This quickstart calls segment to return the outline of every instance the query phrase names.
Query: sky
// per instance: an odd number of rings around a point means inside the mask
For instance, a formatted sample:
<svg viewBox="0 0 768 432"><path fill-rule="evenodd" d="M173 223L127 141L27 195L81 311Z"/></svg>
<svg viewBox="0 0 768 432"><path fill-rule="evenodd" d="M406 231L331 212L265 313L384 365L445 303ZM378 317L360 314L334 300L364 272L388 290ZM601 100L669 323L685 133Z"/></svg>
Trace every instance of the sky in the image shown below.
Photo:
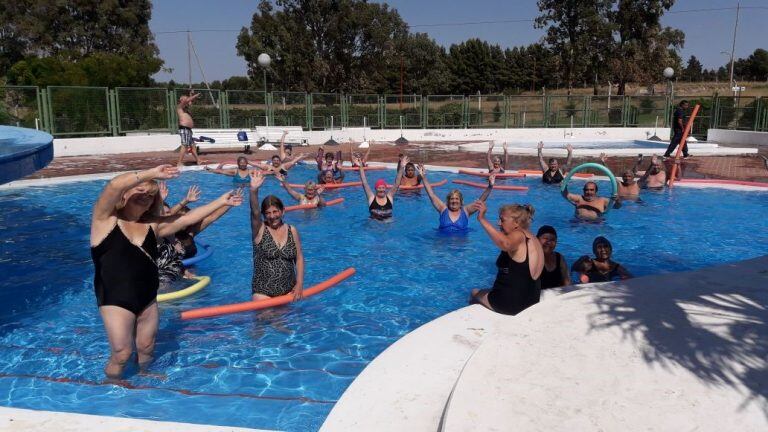
<svg viewBox="0 0 768 432"><path fill-rule="evenodd" d="M259 0L227 0L216 2L208 0L154 0L150 25L166 69L153 76L158 82L173 79L179 82L188 82L187 33L161 33L167 32L191 30L193 42L207 81L221 80L236 75L243 76L247 74L246 63L242 57L238 57L235 46L238 33L243 26L248 27ZM388 0L387 4L398 11L403 19L411 26L411 31L427 33L440 44L446 47L475 37L505 47L525 45L539 41L543 35L543 30L534 28L531 22L486 23L490 21L510 21L536 18L539 13L535 0ZM662 18L662 24L683 30L686 35L685 47L680 52L685 64L690 55L695 55L707 69L728 63L732 44L735 10L669 13ZM736 43L735 58L746 57L757 48L768 49L768 37L764 27L768 20L768 0L741 0L741 6L757 6L765 9L742 9L740 16ZM671 12L702 9L736 7L736 0L677 0ZM202 75L193 58L192 82L202 82ZM481 24L451 25L434 24L481 22ZM202 30L225 30L212 32Z"/></svg>

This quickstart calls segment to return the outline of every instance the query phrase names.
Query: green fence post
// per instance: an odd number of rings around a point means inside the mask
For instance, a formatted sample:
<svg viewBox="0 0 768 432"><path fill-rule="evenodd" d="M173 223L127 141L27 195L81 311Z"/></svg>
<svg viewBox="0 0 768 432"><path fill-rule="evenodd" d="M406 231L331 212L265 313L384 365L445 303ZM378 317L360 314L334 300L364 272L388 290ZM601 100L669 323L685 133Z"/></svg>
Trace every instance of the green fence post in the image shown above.
<svg viewBox="0 0 768 432"><path fill-rule="evenodd" d="M112 135L115 136L119 135L121 132L121 123L120 121L121 117L119 105L119 99L116 89L108 90L109 95L112 108L112 116L111 121L112 131Z"/></svg>
<svg viewBox="0 0 768 432"><path fill-rule="evenodd" d="M229 117L227 100L227 96L226 92L221 92L220 90L219 97L219 110L221 121L221 126L224 130L229 128Z"/></svg>
<svg viewBox="0 0 768 432"><path fill-rule="evenodd" d="M587 96L584 96L583 120L583 127L587 128L589 124L588 117L590 114L591 116L591 97Z"/></svg>
<svg viewBox="0 0 768 432"><path fill-rule="evenodd" d="M550 97L545 95L542 96L544 103L543 102L544 108L544 118L543 127L548 129L549 125L549 117L550 101Z"/></svg>
<svg viewBox="0 0 768 432"><path fill-rule="evenodd" d="M509 101L509 97L505 95L503 99L503 105L504 107L503 111L504 119L503 125L504 129L510 128L509 127L509 110L510 106Z"/></svg>
<svg viewBox="0 0 768 432"><path fill-rule="evenodd" d="M758 131L759 129L760 118L761 104L761 98L757 98L755 102L755 119L753 123L753 131Z"/></svg>

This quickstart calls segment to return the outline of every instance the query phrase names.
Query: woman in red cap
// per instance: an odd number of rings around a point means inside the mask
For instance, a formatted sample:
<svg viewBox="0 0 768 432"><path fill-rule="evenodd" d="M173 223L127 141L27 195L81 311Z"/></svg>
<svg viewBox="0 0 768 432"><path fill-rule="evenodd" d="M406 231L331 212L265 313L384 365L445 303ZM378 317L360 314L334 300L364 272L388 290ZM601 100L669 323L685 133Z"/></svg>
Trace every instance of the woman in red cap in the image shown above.
<svg viewBox="0 0 768 432"><path fill-rule="evenodd" d="M358 164L361 181L368 201L370 214L371 218L378 220L384 220L391 219L392 215L394 197L400 185L402 179L404 166L408 163L408 157L404 156L399 167L393 187L388 192L386 182L382 179L377 180L373 192L369 186L365 173L363 164L360 158L355 158L354 163Z"/></svg>

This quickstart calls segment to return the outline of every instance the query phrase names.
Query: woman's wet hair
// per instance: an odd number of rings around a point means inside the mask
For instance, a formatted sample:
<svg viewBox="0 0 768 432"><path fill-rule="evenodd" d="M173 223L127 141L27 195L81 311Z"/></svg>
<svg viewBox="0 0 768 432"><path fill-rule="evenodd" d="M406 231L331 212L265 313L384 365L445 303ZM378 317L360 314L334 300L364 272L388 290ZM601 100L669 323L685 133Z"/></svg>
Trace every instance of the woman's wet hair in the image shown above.
<svg viewBox="0 0 768 432"><path fill-rule="evenodd" d="M502 206L499 210L499 215L502 216L507 214L520 225L523 229L529 229L530 225L533 220L535 210L533 206L529 204L511 204Z"/></svg>
<svg viewBox="0 0 768 432"><path fill-rule="evenodd" d="M284 212L284 205L282 201L276 196L272 195L269 195L263 199L261 203L261 215L265 215L269 207L276 207L279 211Z"/></svg>
<svg viewBox="0 0 768 432"><path fill-rule="evenodd" d="M408 162L405 166L406 171L409 168L413 168L415 171L415 164L411 162Z"/></svg>
<svg viewBox="0 0 768 432"><path fill-rule="evenodd" d="M536 235L537 237L541 237L545 234L550 234L556 237L557 237L557 233L554 227L553 227L549 225L544 225L539 228L539 229Z"/></svg>
<svg viewBox="0 0 768 432"><path fill-rule="evenodd" d="M457 189L453 189L447 194L446 199L446 206L450 200L454 195L458 197L460 201L460 205L463 206L464 204L463 198L463 194Z"/></svg>

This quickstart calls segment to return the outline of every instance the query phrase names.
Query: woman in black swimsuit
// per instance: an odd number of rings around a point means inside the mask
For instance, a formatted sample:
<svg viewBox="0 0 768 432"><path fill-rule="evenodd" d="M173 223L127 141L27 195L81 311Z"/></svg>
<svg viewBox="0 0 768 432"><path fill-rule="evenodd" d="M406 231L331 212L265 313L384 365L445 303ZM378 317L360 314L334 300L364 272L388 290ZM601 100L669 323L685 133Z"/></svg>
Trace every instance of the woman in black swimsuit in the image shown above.
<svg viewBox="0 0 768 432"><path fill-rule="evenodd" d="M547 225L543 225L539 229L536 235L542 246L544 257L544 266L541 276L541 289L545 289L571 285L570 273L564 256L555 251L557 243L557 234L555 229L551 226Z"/></svg>
<svg viewBox="0 0 768 432"><path fill-rule="evenodd" d="M139 366L143 368L151 362L158 325L158 311L156 301L159 279L156 261L158 257L157 237L170 236L182 229L199 221L221 207L239 205L242 200L229 192L209 204L197 208L184 215L162 216L162 204L156 179L170 179L178 176L178 169L170 165L162 165L152 169L123 174L114 178L106 185L93 208L90 239L92 257L95 267L94 286L100 313L109 339L111 354L105 369L106 376L113 379L120 378L125 364L132 354L134 341L137 349Z"/></svg>
<svg viewBox="0 0 768 432"><path fill-rule="evenodd" d="M400 185L403 175L404 166L410 162L408 156L402 156L394 184L388 192L386 183L383 179L379 179L375 184L375 192L371 190L367 181L363 164L360 158L355 158L354 163L358 165L361 181L368 201L370 217L376 220L387 220L392 218L394 197Z"/></svg>
<svg viewBox="0 0 768 432"><path fill-rule="evenodd" d="M557 159L553 158L549 159L548 163L545 163L543 155L543 148L544 144L540 141L538 145L538 156L540 165L543 171L542 174L542 181L546 184L559 184L564 180L572 161L573 146L568 143L566 147L568 152L566 162L564 166L560 167Z"/></svg>
<svg viewBox="0 0 768 432"><path fill-rule="evenodd" d="M295 301L301 299L303 291L304 271L304 260L301 243L297 229L283 222L284 206L280 199L272 195L266 196L259 207L258 191L264 180L262 174L255 172L251 174L250 191L251 226L252 230L253 252L252 298L255 301L292 293Z"/></svg>
<svg viewBox="0 0 768 432"><path fill-rule="evenodd" d="M606 282L614 280L622 280L629 279L633 277L629 271L620 264L611 260L612 254L612 246L608 239L599 235L593 242L593 251L595 258L591 260L591 268L584 273L588 278L588 282Z"/></svg>
<svg viewBox="0 0 768 432"><path fill-rule="evenodd" d="M534 211L531 205L506 205L499 210L499 232L485 217L487 208L484 202L478 201L472 205L478 210L478 220L494 243L501 251L496 262L498 272L492 289L472 290L470 304L479 303L491 310L504 314L515 315L539 301L540 293L540 278L544 265L544 257L541 245L529 230Z"/></svg>

